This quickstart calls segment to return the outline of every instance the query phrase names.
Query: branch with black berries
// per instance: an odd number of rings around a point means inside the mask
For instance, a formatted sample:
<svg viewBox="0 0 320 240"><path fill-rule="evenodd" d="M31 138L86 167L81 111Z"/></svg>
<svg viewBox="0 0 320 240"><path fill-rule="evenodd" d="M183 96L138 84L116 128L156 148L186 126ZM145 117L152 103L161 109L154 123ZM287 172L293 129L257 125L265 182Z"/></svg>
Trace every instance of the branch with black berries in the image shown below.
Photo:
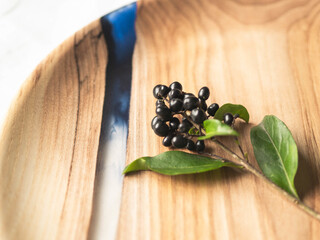
<svg viewBox="0 0 320 240"><path fill-rule="evenodd" d="M182 85L178 82L173 82L169 87L162 85L158 85L154 87L153 92L154 97L157 99L156 104L156 115L152 120L151 125L156 135L163 137L163 145L167 147L172 147L180 149L186 148L191 151L202 152L205 150L205 145L204 140L198 140L194 142L193 138L202 135L201 129L204 121L211 117L213 117L219 108L218 104L214 103L207 107L206 100L209 98L210 94L208 87L204 87L199 90L197 98L194 94L182 91ZM228 113L224 115L224 122L230 126L233 122L234 118L232 114ZM197 134L193 134L189 133L190 129L197 129Z"/></svg>
<svg viewBox="0 0 320 240"><path fill-rule="evenodd" d="M124 170L124 174L142 170L148 170L167 175L192 174L214 170L223 167L239 168L249 172L264 181L270 184L270 186L279 191L289 200L301 209L316 219L320 220L320 215L301 201L295 188L294 181L298 166L298 152L296 144L289 129L281 120L272 115L266 116L260 124L252 128L250 134L251 142L256 160L262 173L248 162L248 157L239 142L239 134L234 128L234 124L237 119L241 119L249 123L249 114L245 106L228 103L220 106L215 102L208 107L206 102L210 95L209 87L203 87L199 90L197 98L194 94L184 92L182 86L179 82L173 82L170 86L158 85L154 87L153 94L156 99L156 115L151 122L151 126L156 135L163 137L162 144L171 149L186 149L196 154L187 153L182 151L168 151L153 157L141 157L129 164ZM205 141L211 141L233 158L228 159L206 151ZM219 140L224 137L233 137L241 153L241 157L232 149Z"/></svg>

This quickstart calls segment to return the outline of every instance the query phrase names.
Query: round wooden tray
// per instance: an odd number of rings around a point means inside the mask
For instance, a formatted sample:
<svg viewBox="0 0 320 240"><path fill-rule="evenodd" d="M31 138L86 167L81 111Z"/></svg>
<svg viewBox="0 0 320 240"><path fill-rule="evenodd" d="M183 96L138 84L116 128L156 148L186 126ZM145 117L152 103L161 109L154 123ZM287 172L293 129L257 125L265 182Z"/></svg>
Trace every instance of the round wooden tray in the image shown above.
<svg viewBox="0 0 320 240"><path fill-rule="evenodd" d="M209 102L244 104L251 115L251 124L241 126L241 143L249 154L250 162L255 163L249 137L250 127L260 122L265 114L274 114L284 121L291 130L299 148L299 166L296 182L298 192L304 202L320 212L320 150L320 120L320 80L319 1L292 1L248 0L228 1L202 0L196 1L168 0L150 0L132 4L91 23L68 39L50 54L35 70L22 87L12 105L1 133L0 146L0 239L228 239L319 239L320 223L300 210L279 193L253 176L225 169L202 174L170 177L148 172L137 173L123 178L121 172L125 164L141 156L158 154L165 151L160 138L155 136L150 127L150 122L154 115L153 86L159 83L167 84L180 80L186 91L195 92L206 84L212 91Z"/></svg>

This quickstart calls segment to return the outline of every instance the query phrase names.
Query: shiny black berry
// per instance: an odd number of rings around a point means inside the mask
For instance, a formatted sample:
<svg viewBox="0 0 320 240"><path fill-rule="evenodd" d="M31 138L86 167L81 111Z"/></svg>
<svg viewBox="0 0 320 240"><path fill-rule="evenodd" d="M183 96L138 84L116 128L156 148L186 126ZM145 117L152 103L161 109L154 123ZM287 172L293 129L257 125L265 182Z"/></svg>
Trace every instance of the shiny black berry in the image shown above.
<svg viewBox="0 0 320 240"><path fill-rule="evenodd" d="M202 100L201 98L200 103L200 108L205 111L207 111L207 105L205 101L206 100Z"/></svg>
<svg viewBox="0 0 320 240"><path fill-rule="evenodd" d="M168 95L169 99L180 98L181 100L183 96L181 90L177 89L173 89L169 91Z"/></svg>
<svg viewBox="0 0 320 240"><path fill-rule="evenodd" d="M202 109L196 108L192 110L191 113L190 118L191 116L192 121L198 124L202 124L205 119L206 121L206 116L205 112Z"/></svg>
<svg viewBox="0 0 320 240"><path fill-rule="evenodd" d="M205 145L204 140L198 140L196 143L196 150L197 152L201 152L204 151L205 147Z"/></svg>
<svg viewBox="0 0 320 240"><path fill-rule="evenodd" d="M192 125L188 120L184 118L180 124L179 123L178 130L182 133L188 133L188 132L192 126Z"/></svg>
<svg viewBox="0 0 320 240"><path fill-rule="evenodd" d="M189 139L187 144L186 148L191 151L195 151L196 150L196 146L194 142L193 141Z"/></svg>
<svg viewBox="0 0 320 240"><path fill-rule="evenodd" d="M159 95L162 97L166 97L170 90L171 89L164 85L161 85L159 92Z"/></svg>
<svg viewBox="0 0 320 240"><path fill-rule="evenodd" d="M203 87L199 90L198 95L198 97L203 100L207 100L209 98L210 92L208 87Z"/></svg>
<svg viewBox="0 0 320 240"><path fill-rule="evenodd" d="M151 124L152 129L154 129L155 124L159 121L163 121L157 116L156 116L152 119Z"/></svg>
<svg viewBox="0 0 320 240"><path fill-rule="evenodd" d="M172 145L177 148L185 148L187 146L188 140L181 135L177 135L173 137L172 140Z"/></svg>
<svg viewBox="0 0 320 240"><path fill-rule="evenodd" d="M195 97L189 96L191 97L184 98L183 103L183 108L186 110L191 110L199 106L199 99Z"/></svg>
<svg viewBox="0 0 320 240"><path fill-rule="evenodd" d="M154 130L155 133L159 136L167 136L169 132L169 128L167 124L166 123L162 121L158 121L154 126L153 130Z"/></svg>
<svg viewBox="0 0 320 240"><path fill-rule="evenodd" d="M183 94L184 99L187 98L191 97L195 97L195 95L191 93L184 93L184 96Z"/></svg>
<svg viewBox="0 0 320 240"><path fill-rule="evenodd" d="M177 89L182 91L182 85L178 82L177 81L172 83L171 83L169 87L171 89Z"/></svg>
<svg viewBox="0 0 320 240"><path fill-rule="evenodd" d="M211 104L208 108L207 111L210 116L214 116L218 109L219 109L219 105L216 103Z"/></svg>
<svg viewBox="0 0 320 240"><path fill-rule="evenodd" d="M172 112L177 112L181 111L182 107L183 107L183 103L181 99L177 98L173 98L175 99L171 99L169 103L170 108Z"/></svg>
<svg viewBox="0 0 320 240"><path fill-rule="evenodd" d="M172 144L172 138L175 136L172 134L171 134L167 135L167 136L163 138L162 144L167 147L170 147Z"/></svg>
<svg viewBox="0 0 320 240"><path fill-rule="evenodd" d="M230 125L231 126L233 122L234 118L232 114L230 113L226 113L225 115L224 113L224 118L223 119L225 124Z"/></svg>
<svg viewBox="0 0 320 240"><path fill-rule="evenodd" d="M153 94L155 98L160 99L161 97L159 93L160 93L160 89L162 85L159 84L157 85L153 88Z"/></svg>
<svg viewBox="0 0 320 240"><path fill-rule="evenodd" d="M157 116L163 120L163 121L167 121L171 119L172 117L172 113L170 109L167 107L165 106L161 106L156 108L156 112Z"/></svg>
<svg viewBox="0 0 320 240"><path fill-rule="evenodd" d="M173 131L177 130L180 123L179 119L175 117L174 117L170 120L169 125L171 130Z"/></svg>

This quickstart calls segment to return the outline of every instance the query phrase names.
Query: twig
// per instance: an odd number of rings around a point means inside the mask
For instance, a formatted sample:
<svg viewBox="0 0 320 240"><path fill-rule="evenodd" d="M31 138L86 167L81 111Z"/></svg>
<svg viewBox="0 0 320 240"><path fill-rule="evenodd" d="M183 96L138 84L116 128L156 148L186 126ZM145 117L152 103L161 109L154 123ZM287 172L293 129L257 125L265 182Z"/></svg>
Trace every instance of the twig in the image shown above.
<svg viewBox="0 0 320 240"><path fill-rule="evenodd" d="M244 152L240 144L239 139L238 137L235 137L236 142L241 153L244 159L246 159Z"/></svg>
<svg viewBox="0 0 320 240"><path fill-rule="evenodd" d="M305 204L299 199L293 196L275 184L266 177L261 173L257 169L244 159L240 157L227 147L220 142L216 140L214 142L220 147L228 153L235 159L237 159L238 164L240 163L241 166L249 172L253 174L260 179L268 183L272 187L280 192L289 200L293 203L297 205L300 209L306 212L306 213L320 221L320 213L317 212Z"/></svg>
<svg viewBox="0 0 320 240"><path fill-rule="evenodd" d="M206 152L202 152L198 154L203 155L204 155L217 159L221 160L223 162L229 162L235 164L233 161L227 159L217 155ZM237 164L235 165L241 166L243 165Z"/></svg>
<svg viewBox="0 0 320 240"><path fill-rule="evenodd" d="M234 158L240 160L238 159L242 159L241 157L234 152L229 148L226 146L221 142L217 139L215 138L210 139L214 142L221 148L233 156Z"/></svg>

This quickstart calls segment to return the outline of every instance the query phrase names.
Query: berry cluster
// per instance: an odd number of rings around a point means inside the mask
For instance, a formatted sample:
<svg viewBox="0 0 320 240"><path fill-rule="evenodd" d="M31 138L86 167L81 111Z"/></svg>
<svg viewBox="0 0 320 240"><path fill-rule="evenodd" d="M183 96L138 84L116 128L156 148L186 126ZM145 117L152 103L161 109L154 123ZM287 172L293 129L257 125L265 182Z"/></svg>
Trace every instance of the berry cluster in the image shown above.
<svg viewBox="0 0 320 240"><path fill-rule="evenodd" d="M178 82L173 82L169 87L162 85L156 85L153 90L153 94L156 99L156 115L152 120L151 124L152 128L157 135L163 137L163 145L167 147L186 148L191 151L203 152L205 148L205 144L203 140L198 140L195 142L191 139L195 136L189 133L189 129L194 128L200 135L203 122L211 116L213 117L219 108L218 104L214 103L207 107L206 101L209 97L210 93L208 87L202 87L198 93L198 97L191 93L187 93L182 90L182 85ZM226 114L224 123L231 125L233 122L234 118L232 114Z"/></svg>

